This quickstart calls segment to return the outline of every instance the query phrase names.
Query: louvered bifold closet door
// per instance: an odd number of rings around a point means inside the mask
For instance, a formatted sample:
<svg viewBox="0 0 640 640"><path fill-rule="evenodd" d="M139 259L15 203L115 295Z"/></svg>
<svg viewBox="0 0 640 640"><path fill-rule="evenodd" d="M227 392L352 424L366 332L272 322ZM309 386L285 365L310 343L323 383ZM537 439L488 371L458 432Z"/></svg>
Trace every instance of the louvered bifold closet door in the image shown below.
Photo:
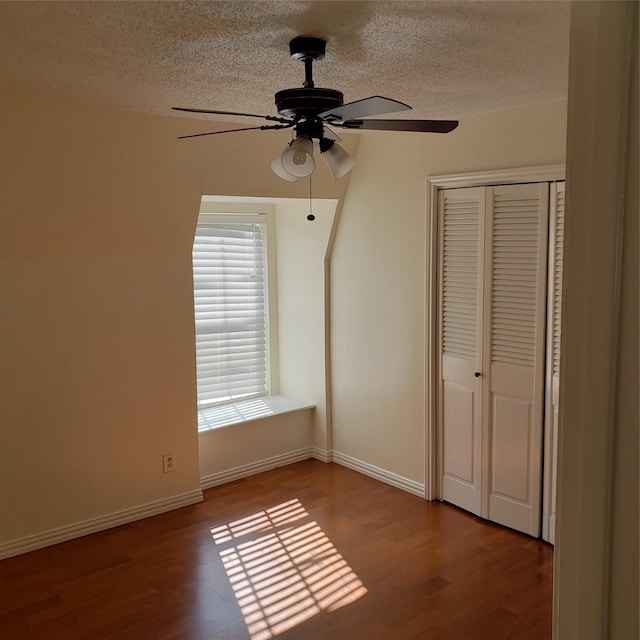
<svg viewBox="0 0 640 640"><path fill-rule="evenodd" d="M482 406L481 379L475 375L482 357L481 350L482 269L484 214L485 197L483 188L441 190L439 206L440 254L439 259L440 355L440 384L439 421L442 444L441 450L442 492L443 499L479 515L481 506L481 456Z"/></svg>
<svg viewBox="0 0 640 640"><path fill-rule="evenodd" d="M545 472L543 498L545 502L543 510L543 538L553 544L555 540L557 477L558 413L561 324L562 286L564 232L565 182L551 183L550 210L549 261L547 327L547 354L545 432Z"/></svg>
<svg viewBox="0 0 640 640"><path fill-rule="evenodd" d="M243 214L242 221L238 222L238 216L225 216L218 214L200 214L193 249L194 296L195 316L198 406L202 408L213 404L265 394L267 390L267 317L266 260L263 216Z"/></svg>
<svg viewBox="0 0 640 640"><path fill-rule="evenodd" d="M484 468L487 474L488 502L486 516L491 520L535 536L540 535L542 436L547 265L548 185L544 183L487 187L487 222L484 335L485 362L488 367L489 384L485 384L483 405L486 440L483 449L487 458Z"/></svg>

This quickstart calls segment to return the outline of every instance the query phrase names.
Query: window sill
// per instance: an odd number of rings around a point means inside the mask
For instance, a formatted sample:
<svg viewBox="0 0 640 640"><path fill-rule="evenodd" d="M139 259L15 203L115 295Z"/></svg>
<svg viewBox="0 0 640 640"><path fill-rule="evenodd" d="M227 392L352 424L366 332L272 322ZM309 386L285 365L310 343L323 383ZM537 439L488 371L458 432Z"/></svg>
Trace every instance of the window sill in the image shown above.
<svg viewBox="0 0 640 640"><path fill-rule="evenodd" d="M204 433L234 425L301 410L314 409L315 405L302 402L286 396L277 395L257 398L202 410L198 410L198 433Z"/></svg>

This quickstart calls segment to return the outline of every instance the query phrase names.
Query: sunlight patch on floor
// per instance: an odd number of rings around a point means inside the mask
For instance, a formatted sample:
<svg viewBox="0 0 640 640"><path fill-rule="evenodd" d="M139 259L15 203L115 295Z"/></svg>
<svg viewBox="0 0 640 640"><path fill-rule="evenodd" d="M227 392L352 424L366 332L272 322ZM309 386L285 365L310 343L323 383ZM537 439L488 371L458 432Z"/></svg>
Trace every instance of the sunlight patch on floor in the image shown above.
<svg viewBox="0 0 640 640"><path fill-rule="evenodd" d="M252 640L268 640L323 611L333 611L353 602L368 592L365 587L316 522L311 519L299 500L295 499L233 522L215 527L211 531L214 541L220 548L220 556L233 589Z"/></svg>

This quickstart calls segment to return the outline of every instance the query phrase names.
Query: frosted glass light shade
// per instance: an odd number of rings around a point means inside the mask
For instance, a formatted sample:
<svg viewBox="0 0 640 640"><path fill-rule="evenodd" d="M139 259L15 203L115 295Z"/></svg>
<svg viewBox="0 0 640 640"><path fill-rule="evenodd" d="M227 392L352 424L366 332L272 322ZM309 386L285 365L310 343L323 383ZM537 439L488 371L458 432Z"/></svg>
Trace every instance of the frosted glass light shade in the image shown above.
<svg viewBox="0 0 640 640"><path fill-rule="evenodd" d="M271 162L271 166L272 170L277 176L286 181L293 182L297 181L299 179L297 177L290 174L285 170L282 164L282 159L280 155Z"/></svg>
<svg viewBox="0 0 640 640"><path fill-rule="evenodd" d="M311 139L303 136L298 136L283 153L281 157L281 162L285 171L296 178L308 176L315 170L315 162L313 158L313 143Z"/></svg>
<svg viewBox="0 0 640 640"><path fill-rule="evenodd" d="M333 176L334 180L338 180L352 170L357 163L357 159L352 156L342 148L339 144L334 142L331 146L322 153L322 155Z"/></svg>

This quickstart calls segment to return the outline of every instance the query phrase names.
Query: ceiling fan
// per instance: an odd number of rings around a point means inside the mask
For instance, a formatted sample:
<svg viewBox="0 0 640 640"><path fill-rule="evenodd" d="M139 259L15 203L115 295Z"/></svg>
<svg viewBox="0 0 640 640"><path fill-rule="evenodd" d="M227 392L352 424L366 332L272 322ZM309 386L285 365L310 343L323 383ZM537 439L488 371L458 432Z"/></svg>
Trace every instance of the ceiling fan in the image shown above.
<svg viewBox="0 0 640 640"><path fill-rule="evenodd" d="M335 180L347 174L356 165L356 160L345 151L338 143L340 139L333 129L398 131L447 133L458 127L458 120L407 120L371 119L369 117L412 109L409 105L386 97L374 96L344 104L342 92L332 89L314 87L312 62L322 59L325 55L326 41L321 38L307 35L294 37L289 44L292 59L304 62L305 78L302 88L283 89L275 94L275 104L280 115L275 116L193 108L173 107L173 110L194 113L229 115L264 119L272 124L180 136L181 139L257 129L266 130L294 128L295 136L282 153L271 164L272 170L282 179L293 182L312 173L315 168L313 156L314 141L318 142L319 149Z"/></svg>

